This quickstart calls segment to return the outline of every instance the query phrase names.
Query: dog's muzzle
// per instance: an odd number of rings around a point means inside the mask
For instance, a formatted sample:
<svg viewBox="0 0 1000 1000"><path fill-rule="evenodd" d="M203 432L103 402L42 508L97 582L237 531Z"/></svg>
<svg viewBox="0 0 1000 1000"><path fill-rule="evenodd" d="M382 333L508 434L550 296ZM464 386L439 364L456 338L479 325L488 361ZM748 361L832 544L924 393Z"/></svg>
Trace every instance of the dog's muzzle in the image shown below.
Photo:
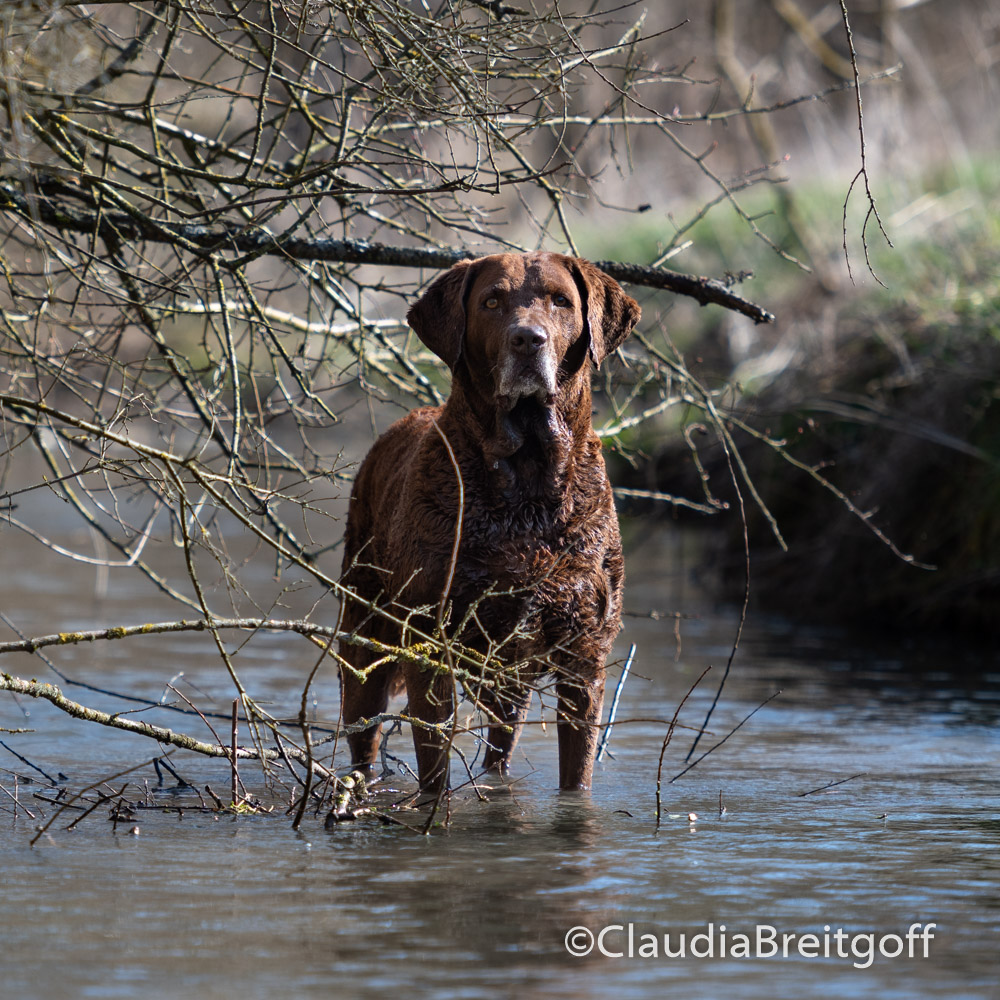
<svg viewBox="0 0 1000 1000"><path fill-rule="evenodd" d="M544 405L550 405L555 401L558 363L555 359L551 339L543 327L533 325L516 326L511 330L499 364L498 397L505 398L511 408L522 398L534 398Z"/></svg>

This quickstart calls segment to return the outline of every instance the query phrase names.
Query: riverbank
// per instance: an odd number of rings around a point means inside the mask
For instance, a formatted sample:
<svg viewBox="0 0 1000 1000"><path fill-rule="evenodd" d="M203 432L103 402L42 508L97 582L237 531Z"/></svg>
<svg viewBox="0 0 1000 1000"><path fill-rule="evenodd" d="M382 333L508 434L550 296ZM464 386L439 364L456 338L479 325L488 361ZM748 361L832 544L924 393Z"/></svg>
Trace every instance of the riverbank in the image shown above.
<svg viewBox="0 0 1000 1000"><path fill-rule="evenodd" d="M737 479L746 515L752 600L767 609L814 620L982 629L993 625L1000 589L1000 186L986 179L974 188L929 184L922 194L886 214L895 248L880 247L871 228L872 264L881 286L864 270L864 258L852 260L856 283L825 286L814 275L782 287L754 281L754 294L779 315L774 329L741 330L727 317L705 326L681 353L690 372L713 391L754 488ZM726 449L721 435L686 436L674 417L629 444L642 458L635 467L620 469L622 484L703 499L702 465L709 493L730 505L728 510L703 522L724 527L709 551L725 597L739 598L745 585L744 528ZM699 518L671 507L670 516Z"/></svg>

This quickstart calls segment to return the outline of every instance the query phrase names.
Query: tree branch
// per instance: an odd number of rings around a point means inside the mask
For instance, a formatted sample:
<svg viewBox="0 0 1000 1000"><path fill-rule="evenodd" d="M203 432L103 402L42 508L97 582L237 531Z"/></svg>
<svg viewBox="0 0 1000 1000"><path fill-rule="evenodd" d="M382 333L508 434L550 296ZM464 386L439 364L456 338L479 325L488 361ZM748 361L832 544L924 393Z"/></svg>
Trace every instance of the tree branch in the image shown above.
<svg viewBox="0 0 1000 1000"><path fill-rule="evenodd" d="M207 254L229 251L240 254L270 255L300 260L422 268L446 268L477 255L470 250L389 246L381 243L349 239L311 239L276 236L261 228L219 228L195 224L155 221L146 216L117 211L90 211L43 195L30 198L7 182L0 184L0 209L19 215L32 224L42 223L58 230L128 241L186 245L192 251L204 250ZM660 289L691 297L703 305L716 304L748 316L757 323L773 322L774 314L731 291L731 282L662 269L612 261L600 261L595 264L616 280L635 285Z"/></svg>
<svg viewBox="0 0 1000 1000"><path fill-rule="evenodd" d="M24 696L46 700L72 717L154 739L160 744L176 746L206 756L232 759L234 754L237 758L283 762L286 757L313 768L323 777L332 777L332 772L294 747L286 746L281 751L268 748L231 747L202 741L190 736L151 723L143 722L87 707L66 697L57 686L33 680L29 681L0 672L0 691L7 691Z"/></svg>

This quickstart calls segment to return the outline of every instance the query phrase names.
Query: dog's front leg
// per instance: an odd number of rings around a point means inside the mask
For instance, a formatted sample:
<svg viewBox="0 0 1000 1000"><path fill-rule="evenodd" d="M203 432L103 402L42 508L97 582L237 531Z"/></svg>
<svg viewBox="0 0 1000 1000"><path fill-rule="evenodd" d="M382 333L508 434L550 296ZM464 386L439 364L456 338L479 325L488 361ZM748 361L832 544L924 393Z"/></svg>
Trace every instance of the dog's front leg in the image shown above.
<svg viewBox="0 0 1000 1000"><path fill-rule="evenodd" d="M531 699L531 687L526 687L522 690L506 691L499 695L493 693L483 698L484 706L491 715L491 720L487 730L487 746L482 767L486 770L495 770L503 776L508 770L512 756L528 713Z"/></svg>
<svg viewBox="0 0 1000 1000"><path fill-rule="evenodd" d="M454 710L453 678L444 672L434 672L409 665L405 671L409 713L416 719L429 725L412 724L412 730L421 790L426 793L436 793L447 787L449 769L448 753L451 741L450 724Z"/></svg>
<svg viewBox="0 0 1000 1000"><path fill-rule="evenodd" d="M591 680L571 679L559 680L556 685L558 697L557 725L558 735L560 788L566 790L585 790L590 788L598 743L604 695L604 672L602 667L597 678Z"/></svg>
<svg viewBox="0 0 1000 1000"><path fill-rule="evenodd" d="M362 720L379 716L386 711L395 673L395 664L385 664L378 668L363 681L346 667L341 667L342 720L345 726L352 726ZM348 733L348 742L351 753L352 766L370 769L376 761L381 738L381 725L373 722L360 731ZM356 669L366 667L364 651L342 647L342 654L346 661L350 655Z"/></svg>

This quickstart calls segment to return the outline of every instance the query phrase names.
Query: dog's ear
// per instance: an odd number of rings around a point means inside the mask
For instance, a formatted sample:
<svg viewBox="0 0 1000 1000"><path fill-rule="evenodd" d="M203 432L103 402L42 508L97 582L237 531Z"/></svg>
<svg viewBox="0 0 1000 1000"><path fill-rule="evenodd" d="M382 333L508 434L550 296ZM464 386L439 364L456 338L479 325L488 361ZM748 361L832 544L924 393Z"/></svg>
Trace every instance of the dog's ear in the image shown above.
<svg viewBox="0 0 1000 1000"><path fill-rule="evenodd" d="M589 261L574 259L573 272L583 303L584 325L589 335L589 354L597 367L623 343L640 319L641 309L637 302L625 293L616 281Z"/></svg>
<svg viewBox="0 0 1000 1000"><path fill-rule="evenodd" d="M452 266L449 270L435 279L417 302L412 305L407 314L407 321L422 342L453 370L462 352L466 328L466 300L475 271L474 261L461 261Z"/></svg>

